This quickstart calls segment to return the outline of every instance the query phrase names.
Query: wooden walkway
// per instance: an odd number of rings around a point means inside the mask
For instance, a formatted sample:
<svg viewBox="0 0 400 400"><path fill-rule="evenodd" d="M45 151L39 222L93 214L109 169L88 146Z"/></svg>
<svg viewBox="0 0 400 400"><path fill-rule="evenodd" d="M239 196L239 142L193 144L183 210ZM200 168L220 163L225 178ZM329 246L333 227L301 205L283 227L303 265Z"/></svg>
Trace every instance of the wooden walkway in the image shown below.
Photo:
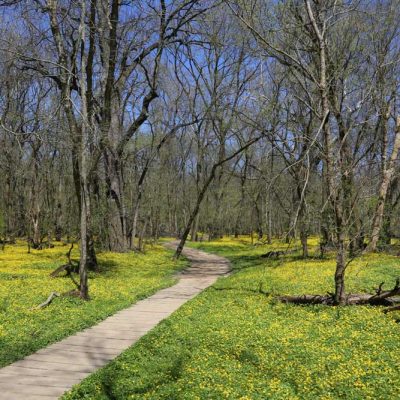
<svg viewBox="0 0 400 400"><path fill-rule="evenodd" d="M187 301L215 282L218 277L229 273L229 262L223 258L192 249L184 249L183 254L191 261L191 266L178 274L179 282L173 286L159 291L154 295L144 300L138 302L129 308L121 311L94 326L47 347L19 361L0 369L0 399L15 400L44 400L57 399L65 392L84 378L105 365L133 344L161 321L169 316Z"/></svg>

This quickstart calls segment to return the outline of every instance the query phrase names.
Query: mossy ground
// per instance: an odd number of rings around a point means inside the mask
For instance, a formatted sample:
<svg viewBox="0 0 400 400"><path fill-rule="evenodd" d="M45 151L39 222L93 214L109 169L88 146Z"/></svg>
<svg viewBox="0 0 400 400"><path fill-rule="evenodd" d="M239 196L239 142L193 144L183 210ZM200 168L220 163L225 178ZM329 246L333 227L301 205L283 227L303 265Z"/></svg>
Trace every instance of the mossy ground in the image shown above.
<svg viewBox="0 0 400 400"><path fill-rule="evenodd" d="M15 245L6 246L4 251L0 251L0 367L19 359L46 345L85 328L128 306L141 298L146 297L161 288L171 285L174 281L173 272L188 264L184 261L174 262L171 257L172 253L160 246L149 247L145 254L128 253L120 254L105 252L98 254L100 273L90 273L89 282L91 301L85 301L72 297L58 297L46 308L38 310L31 309L44 301L53 290L62 293L75 288L70 278L51 278L49 275L52 270L66 262L66 256L69 246L64 246L60 243L56 243L54 249L32 250L28 255L26 244L19 242ZM76 249L71 257L78 259L78 254Z"/></svg>
<svg viewBox="0 0 400 400"><path fill-rule="evenodd" d="M228 257L237 272L227 278L223 278L196 298L185 305L110 364L89 377L65 396L64 400L81 399L261 399L326 399L398 399L400 387L399 379L400 327L396 322L396 314L384 315L379 308L355 306L338 308L323 306L297 306L278 303L270 296L259 293L259 289L277 294L325 293L332 290L332 279L335 263L333 258L301 260L297 254L278 260L266 260L258 257L272 248L285 248L284 244L276 242L272 245L252 246L245 237L238 240L224 239L216 242L196 244L196 247ZM400 273L400 262L397 257L380 254L360 257L351 263L348 270L348 291L370 291L384 280L389 286Z"/></svg>

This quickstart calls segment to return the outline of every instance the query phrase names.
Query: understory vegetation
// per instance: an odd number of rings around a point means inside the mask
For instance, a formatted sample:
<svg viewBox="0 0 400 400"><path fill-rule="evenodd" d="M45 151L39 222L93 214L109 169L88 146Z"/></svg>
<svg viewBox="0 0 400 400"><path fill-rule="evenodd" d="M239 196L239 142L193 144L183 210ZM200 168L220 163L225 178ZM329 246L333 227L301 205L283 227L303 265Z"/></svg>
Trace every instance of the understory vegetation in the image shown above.
<svg viewBox="0 0 400 400"><path fill-rule="evenodd" d="M330 307L322 305L296 306L275 301L274 295L306 293L325 293L332 289L332 277L336 261L331 253L322 259L317 256L317 240L309 239L311 257L302 260L296 252L274 260L259 257L269 251L285 250L287 246L276 240L272 245L253 245L244 237L237 239L226 238L216 241L190 244L195 247L227 257L231 260L234 272L230 277L220 279L216 284L188 303L107 366L89 377L64 396L63 400L82 399L239 399L245 400L268 399L280 400L297 399L394 399L398 397L398 379L400 372L398 360L400 327L396 321L397 313L383 315L381 307L362 306L346 307ZM350 262L348 269L348 288L354 292L371 292L378 281L392 282L400 273L398 258L387 254L366 254Z"/></svg>
<svg viewBox="0 0 400 400"><path fill-rule="evenodd" d="M173 271L185 267L186 261L172 261L171 252L160 246L151 246L145 254L103 252L98 254L99 272L90 272L90 279L92 284L91 301L84 301L78 297L68 296L57 297L47 308L35 309L39 304L45 301L51 292L55 291L61 294L75 288L69 277L50 278L50 273L67 259L65 255L69 247L57 242L52 249L32 250L28 255L26 245L18 241L16 245L8 245L0 253L0 367L4 366L64 337L90 326L110 315L161 288L174 284ZM77 251L72 253L72 258L79 257Z"/></svg>

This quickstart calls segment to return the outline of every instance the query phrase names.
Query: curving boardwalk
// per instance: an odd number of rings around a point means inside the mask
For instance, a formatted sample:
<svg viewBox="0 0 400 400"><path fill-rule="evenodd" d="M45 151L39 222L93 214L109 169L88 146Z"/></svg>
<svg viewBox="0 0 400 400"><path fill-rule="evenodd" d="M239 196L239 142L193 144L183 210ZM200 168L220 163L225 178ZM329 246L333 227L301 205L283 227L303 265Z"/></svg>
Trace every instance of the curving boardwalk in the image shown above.
<svg viewBox="0 0 400 400"><path fill-rule="evenodd" d="M174 286L161 290L152 296L136 303L132 306L115 314L94 326L47 347L19 361L0 369L0 399L15 400L43 400L57 399L66 391L96 370L102 367L133 344L161 321L169 316L187 301L215 282L219 276L227 275L230 269L228 261L223 258L193 249L184 249L183 254L191 261L191 266L178 274L179 281ZM176 243L170 243L167 247L173 247Z"/></svg>

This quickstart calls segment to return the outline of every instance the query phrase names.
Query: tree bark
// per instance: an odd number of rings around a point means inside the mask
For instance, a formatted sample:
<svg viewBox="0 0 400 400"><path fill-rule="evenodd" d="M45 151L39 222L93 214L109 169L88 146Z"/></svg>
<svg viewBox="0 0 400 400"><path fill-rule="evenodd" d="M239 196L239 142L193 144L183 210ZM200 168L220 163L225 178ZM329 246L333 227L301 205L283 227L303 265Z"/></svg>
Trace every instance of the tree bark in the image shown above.
<svg viewBox="0 0 400 400"><path fill-rule="evenodd" d="M81 224L80 228L81 246L79 271L80 279L80 297L85 300L89 299L88 286L88 276L87 272L88 268L89 246L90 226L91 221L90 198L90 194L88 178L89 178L90 146L90 122L88 118L87 97L86 99L87 89L87 78L86 74L87 58L85 47L86 41L86 30L85 26L86 8L86 3L82 1L81 10L81 21L79 29L81 45L81 70L82 78L80 83L82 100L81 111L82 115L81 132L81 156L80 163L81 205Z"/></svg>
<svg viewBox="0 0 400 400"><path fill-rule="evenodd" d="M342 304L345 299L345 281L346 259L346 229L344 217L344 208L343 193L338 192L335 186L332 164L333 158L331 147L331 135L329 123L330 108L329 101L329 90L327 76L327 53L325 39L326 20L321 28L314 15L311 5L310 0L305 0L307 13L309 17L318 44L319 56L319 89L320 91L323 121L322 121L324 141L325 172L327 182L328 194L335 216L336 239L337 253L336 269L334 277L335 285L335 289L334 300L336 304ZM345 174L348 172L345 163L344 157L343 140L340 144L340 159L341 185L340 190L343 192L344 188Z"/></svg>
<svg viewBox="0 0 400 400"><path fill-rule="evenodd" d="M370 237L370 241L367 247L367 251L376 251L379 238L382 227L384 212L385 204L389 186L392 180L395 169L395 163L397 159L400 147L400 116L398 116L396 120L396 124L395 137L392 151L391 155L387 164L383 166L382 176L380 185L379 190L378 201L374 215L372 225L371 233Z"/></svg>

